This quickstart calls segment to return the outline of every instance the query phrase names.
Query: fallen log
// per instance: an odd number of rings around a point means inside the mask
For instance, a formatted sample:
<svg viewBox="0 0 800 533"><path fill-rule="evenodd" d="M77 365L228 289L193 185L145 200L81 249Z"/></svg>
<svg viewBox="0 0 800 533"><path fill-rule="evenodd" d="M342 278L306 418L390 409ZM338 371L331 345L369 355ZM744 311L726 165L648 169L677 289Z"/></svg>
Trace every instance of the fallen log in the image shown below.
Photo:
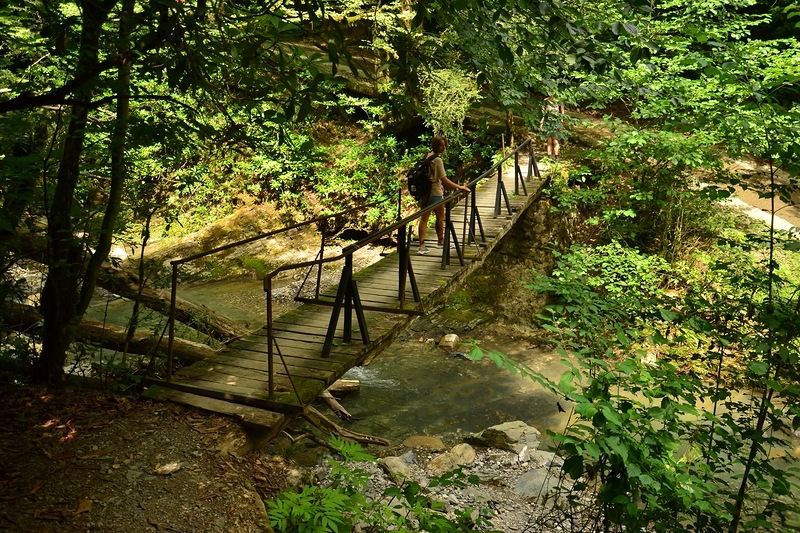
<svg viewBox="0 0 800 533"><path fill-rule="evenodd" d="M360 389L360 381L355 379L350 379L342 378L333 383L327 390L331 393L341 393L358 392Z"/></svg>
<svg viewBox="0 0 800 533"><path fill-rule="evenodd" d="M232 320L220 315L207 306L177 296L176 301L175 320L186 324L211 337L224 342L247 335L249 331L238 323ZM109 264L105 264L103 268L103 274L98 280L98 286L118 295L131 299L139 298L142 305L165 314L169 314L171 295L170 291L157 289L145 285L140 296L138 277L132 273Z"/></svg>
<svg viewBox="0 0 800 533"><path fill-rule="evenodd" d="M328 406L340 419L348 421L352 419L352 416L338 401L329 391L330 389L324 391L320 394L320 398L327 403Z"/></svg>
<svg viewBox="0 0 800 533"><path fill-rule="evenodd" d="M327 432L331 432L345 439L359 443L368 445L373 444L384 446L390 445L390 441L382 438L363 434L352 431L342 427L326 418L323 414L311 406L307 406L301 414L303 418L316 427Z"/></svg>
<svg viewBox="0 0 800 533"><path fill-rule="evenodd" d="M120 352L124 350L126 335L126 328L85 318L79 323L76 333L76 341L93 343L105 348ZM128 344L128 353L135 353L141 355L147 355L158 352L166 355L168 338L147 331L137 330L132 341ZM190 364L210 356L214 353L213 349L207 345L179 338L173 338L173 357L182 364ZM11 315L7 319L7 325L18 331L27 332L43 319L33 306L17 304L10 308Z"/></svg>

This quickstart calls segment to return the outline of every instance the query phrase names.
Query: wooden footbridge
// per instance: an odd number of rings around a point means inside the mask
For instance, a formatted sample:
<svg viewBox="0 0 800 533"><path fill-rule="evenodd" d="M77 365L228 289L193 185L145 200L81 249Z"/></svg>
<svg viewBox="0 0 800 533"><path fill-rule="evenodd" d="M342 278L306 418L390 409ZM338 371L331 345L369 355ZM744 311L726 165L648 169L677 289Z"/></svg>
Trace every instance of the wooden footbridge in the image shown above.
<svg viewBox="0 0 800 533"><path fill-rule="evenodd" d="M267 428L267 439L277 434L293 416L301 413L350 368L360 365L388 346L413 318L441 305L449 294L481 263L529 205L539 198L543 185L530 139L467 185L471 191L445 197L445 246L433 247L428 255L417 255L411 234L420 216L435 209L434 205L410 215L350 245L334 255L326 256L324 235L319 253L313 260L280 266L264 278L266 325L253 333L235 340L214 355L173 373L172 352L178 268L188 262L308 224L326 225L326 216L172 262L172 311L170 315L169 372L167 381L153 382L144 395L154 399L169 400L239 417L246 424ZM274 278L293 269L305 272L305 280L294 299L302 304L283 316L273 316ZM397 250L362 271L354 271L354 255L387 237L396 237ZM320 289L322 269L341 268L340 283L328 292ZM344 213L351 215L363 206Z"/></svg>

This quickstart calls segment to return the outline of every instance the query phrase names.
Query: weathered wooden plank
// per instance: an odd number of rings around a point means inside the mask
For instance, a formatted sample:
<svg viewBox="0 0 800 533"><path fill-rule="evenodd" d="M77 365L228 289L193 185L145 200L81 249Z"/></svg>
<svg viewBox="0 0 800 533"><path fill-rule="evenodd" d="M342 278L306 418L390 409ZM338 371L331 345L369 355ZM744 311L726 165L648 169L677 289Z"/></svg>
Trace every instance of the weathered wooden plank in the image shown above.
<svg viewBox="0 0 800 533"><path fill-rule="evenodd" d="M282 359L275 354L274 364L276 391L273 400L267 400L268 368L268 339L265 328L236 341L218 355L180 371L170 386L189 393L206 390L202 393L217 399L290 411L299 407L292 386L296 387L304 404L313 400L348 369L361 363L392 340L411 317L384 311L399 311L398 252L394 246L380 262L354 275L365 311L364 315L370 335L370 343L363 344L354 312L352 319L352 342L342 343L344 312L340 314L332 350L328 359L321 356L330 322L336 286L328 290L321 296L328 304L305 304L273 321L273 331ZM413 301L410 278L406 280L404 297L406 310L421 309L444 298L448 293L447 283L464 277L485 258L533 199L535 188L528 181L528 195L514 194L513 167L509 166L504 177L511 213L506 208L505 197L501 202L501 213L494 217L497 176L491 176L478 187L478 206L484 238L478 233L474 236L479 242L470 242L464 222L471 208L466 202L459 202L451 212L455 230L464 258L462 266L455 249L450 251L449 265L442 269L442 249L432 247L428 255L416 255L417 247L410 248L410 262L423 300L420 304Z"/></svg>
<svg viewBox="0 0 800 533"><path fill-rule="evenodd" d="M142 395L151 399L163 401L167 400L198 408L207 411L234 417L241 421L245 425L257 427L268 430L269 434L260 436L267 440L275 437L288 423L287 417L283 414L241 404L233 403L156 385L149 387Z"/></svg>
<svg viewBox="0 0 800 533"><path fill-rule="evenodd" d="M285 353L289 351L294 355L299 356L305 355L311 358L317 358L322 346L322 342L308 342L301 340L297 340L277 337L277 344L279 349ZM339 341L334 341L334 347L330 355L327 359L334 362L341 363L345 363L349 360L354 349L349 344L343 344ZM229 348L243 351L247 351L259 353L266 355L270 352L266 342L251 341L239 340Z"/></svg>
<svg viewBox="0 0 800 533"><path fill-rule="evenodd" d="M322 374L337 372L342 366L341 364L331 363L324 359L303 359L285 355L282 360L277 356L274 362L274 369L277 374L285 374L284 363L288 367L289 371L303 377L316 377ZM268 361L264 359L250 359L242 357L229 356L216 358L212 361L205 361L207 368L218 365L218 372L224 372L228 370L232 373L246 377L251 376L246 372L252 372L253 377L268 379Z"/></svg>

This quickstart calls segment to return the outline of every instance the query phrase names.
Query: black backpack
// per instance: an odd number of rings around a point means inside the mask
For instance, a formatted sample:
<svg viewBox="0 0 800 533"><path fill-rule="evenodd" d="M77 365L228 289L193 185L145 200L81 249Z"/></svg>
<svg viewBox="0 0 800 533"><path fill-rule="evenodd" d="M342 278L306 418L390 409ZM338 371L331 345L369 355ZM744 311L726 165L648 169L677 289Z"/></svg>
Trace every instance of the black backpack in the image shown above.
<svg viewBox="0 0 800 533"><path fill-rule="evenodd" d="M407 183L408 189L413 198L418 201L426 197L430 194L432 183L429 177L429 163L439 155L435 153L433 155L424 157L415 163L407 173Z"/></svg>

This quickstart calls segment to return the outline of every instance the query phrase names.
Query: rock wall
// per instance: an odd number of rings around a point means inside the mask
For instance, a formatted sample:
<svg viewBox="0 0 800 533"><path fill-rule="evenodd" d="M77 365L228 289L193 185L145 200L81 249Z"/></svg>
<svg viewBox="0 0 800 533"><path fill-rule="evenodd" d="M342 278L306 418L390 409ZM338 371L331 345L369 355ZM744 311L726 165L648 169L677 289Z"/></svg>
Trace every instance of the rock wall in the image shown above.
<svg viewBox="0 0 800 533"><path fill-rule="evenodd" d="M536 315L542 311L547 302L545 298L524 287L531 280L533 273L551 273L555 264L552 250L566 250L574 241L574 232L578 219L577 213L552 212L550 198L544 194L541 199L530 206L512 230L508 233L479 270L474 273L468 283L473 302L510 325L525 329L537 326Z"/></svg>

